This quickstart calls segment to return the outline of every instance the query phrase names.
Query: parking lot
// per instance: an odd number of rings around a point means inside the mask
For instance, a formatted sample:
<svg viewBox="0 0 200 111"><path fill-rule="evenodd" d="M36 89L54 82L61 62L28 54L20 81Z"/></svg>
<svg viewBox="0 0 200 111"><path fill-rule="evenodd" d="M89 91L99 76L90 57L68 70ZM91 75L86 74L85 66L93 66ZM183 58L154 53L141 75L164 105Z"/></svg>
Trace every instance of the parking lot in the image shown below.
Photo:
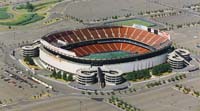
<svg viewBox="0 0 200 111"><path fill-rule="evenodd" d="M33 24L21 27L14 27L10 30L4 31L0 31L0 100L3 104L12 105L1 109L4 111L66 111L77 111L81 109L83 111L114 111L119 110L104 102L94 100L87 96L80 95L80 91L69 88L66 84L62 84L44 78L40 79L50 84L55 88L57 92L51 90L31 79L28 72L22 70L18 67L22 67L17 62L12 60L9 56L10 51L27 41L30 42L40 38L46 34L53 31L62 30L74 29L87 26L70 19L65 19L57 23L46 26L42 25L43 21ZM115 16L123 16L129 13L136 15L141 12L172 8L179 10L186 5L194 4L199 2L199 0L148 0L79 0L71 1L65 0L67 1L49 10L51 16L47 20L58 16L63 18L63 15L69 15L86 20L90 20ZM133 88L140 89L141 87L145 89L136 92L128 93L125 94L122 90L122 93L116 92L116 96L118 96L129 103L145 111L199 111L200 109L199 102L200 104L200 99L193 97L193 96L184 94L178 91L173 88L175 84L169 84L149 89L144 88L147 83L142 83L133 85ZM169 31L172 41L178 46L193 50L192 53L196 52L200 52L196 46L200 43L200 25L191 27L176 29ZM200 17L196 15L187 12L179 15L156 18L156 22L173 24L176 25L200 21ZM187 87L200 91L200 76L197 75L189 78L182 83L182 80L180 83ZM105 96L99 94L98 97L112 96L105 93ZM45 71L38 72L42 75L46 75ZM29 102L25 103L27 99ZM158 1L153 3L152 1ZM16 105L12 104L16 103Z"/></svg>
<svg viewBox="0 0 200 111"><path fill-rule="evenodd" d="M127 101L127 102L140 108L144 110L145 111L199 111L200 109L200 105L199 107L200 100L197 98L193 97L189 95L186 95L172 88L174 86L170 86L168 87L161 87L161 88L150 91L136 95L123 98L123 100ZM192 84L193 82L189 83ZM200 81L199 79L198 82ZM187 82L186 84L188 84Z"/></svg>
<svg viewBox="0 0 200 111"><path fill-rule="evenodd" d="M169 32L171 35L171 37L174 42L178 47L178 45L187 49L194 50L192 51L199 52L199 48L197 48L197 44L199 44L200 42L200 32L199 34L200 27L198 26L194 27L186 28L184 28L176 30L171 31Z"/></svg>
<svg viewBox="0 0 200 111"><path fill-rule="evenodd" d="M25 106L17 105L14 110L8 110L11 111L56 111L54 110L63 111L79 111L81 109L83 111L114 111L118 110L118 109L112 106L110 106L106 103L99 101L94 100L79 96L70 96L66 97L60 96L62 97L52 98L47 101L41 101L37 103L39 104L33 103L35 104L28 104Z"/></svg>
<svg viewBox="0 0 200 111"><path fill-rule="evenodd" d="M139 12L143 11L152 10L164 9L167 7L151 3L145 0L136 0L138 1L132 0L110 0L100 0L102 1L96 0L81 0L83 1L79 1L68 3L66 3L65 7L64 14L74 16L77 18L80 18L85 20L89 20L103 18L115 16L123 16L128 14L131 13L136 16Z"/></svg>
<svg viewBox="0 0 200 111"><path fill-rule="evenodd" d="M154 20L161 22L161 23L165 23L172 24L175 25L173 26L181 24L185 24L193 22L197 22L200 21L200 17L198 16L197 16L190 14L184 13L182 14L173 16L161 17Z"/></svg>
<svg viewBox="0 0 200 111"><path fill-rule="evenodd" d="M24 74L24 72L20 71L13 67L5 66L6 67L2 70L0 71L2 72L0 75L0 91L1 89L0 96L0 101L4 104L8 104L21 100L33 100L39 98L49 97L50 96L52 91L44 86L40 84L32 79L31 79L29 75Z"/></svg>

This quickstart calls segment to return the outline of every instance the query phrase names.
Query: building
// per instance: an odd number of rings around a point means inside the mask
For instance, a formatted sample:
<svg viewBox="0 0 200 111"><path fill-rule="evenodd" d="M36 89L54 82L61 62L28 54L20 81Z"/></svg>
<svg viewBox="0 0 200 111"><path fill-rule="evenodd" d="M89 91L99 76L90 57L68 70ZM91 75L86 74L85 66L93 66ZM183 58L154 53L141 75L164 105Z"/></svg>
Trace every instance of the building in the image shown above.
<svg viewBox="0 0 200 111"><path fill-rule="evenodd" d="M23 57L29 56L30 57L38 57L39 55L39 45L27 45L22 47Z"/></svg>
<svg viewBox="0 0 200 111"><path fill-rule="evenodd" d="M81 69L77 70L76 77L76 81L81 84L84 85L89 85L97 83L99 83L101 87L105 87L105 85L115 85L120 84L124 82L124 80L122 76L123 73L121 71L115 70L116 71L112 70L97 68L90 68L88 69Z"/></svg>
<svg viewBox="0 0 200 111"><path fill-rule="evenodd" d="M76 81L80 84L85 85L89 85L93 84L97 82L97 70L85 69L79 69L78 71L77 69Z"/></svg>
<svg viewBox="0 0 200 111"><path fill-rule="evenodd" d="M121 74L123 73L135 71L150 68L155 66L166 62L168 53L171 51L171 45L172 43L169 36L165 36L168 34L163 34L157 30L158 31L153 31L148 28L140 28L125 26L107 26L103 27L93 27L74 30L63 31L53 32L46 35L40 39L41 44L39 53L39 57L41 61L45 64L45 68L52 70L59 70L77 75L79 76L77 78L80 83L88 81L89 84L94 82L94 79L90 79L97 75L91 73L87 74L79 71L81 69L91 69L89 68L99 69L97 68L113 71L112 73L105 73L105 82L112 84L119 84L121 80ZM115 70L119 70L113 74Z"/></svg>
<svg viewBox="0 0 200 111"><path fill-rule="evenodd" d="M181 69L190 64L189 61L191 60L190 53L188 50L182 49L177 49L175 50L171 53L168 55L168 61L173 69Z"/></svg>

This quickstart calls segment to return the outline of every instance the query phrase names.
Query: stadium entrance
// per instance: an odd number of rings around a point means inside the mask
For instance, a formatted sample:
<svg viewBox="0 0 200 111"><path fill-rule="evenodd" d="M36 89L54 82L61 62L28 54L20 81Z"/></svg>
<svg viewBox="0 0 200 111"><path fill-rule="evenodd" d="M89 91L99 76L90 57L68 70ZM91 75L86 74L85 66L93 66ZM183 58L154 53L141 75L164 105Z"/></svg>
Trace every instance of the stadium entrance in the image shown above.
<svg viewBox="0 0 200 111"><path fill-rule="evenodd" d="M99 67L98 68L82 69L78 70L77 72L76 81L73 82L69 84L71 86L75 88L81 89L83 90L100 91L117 90L124 89L128 88L129 84L129 82L124 79L121 72L116 70L111 70L103 69Z"/></svg>

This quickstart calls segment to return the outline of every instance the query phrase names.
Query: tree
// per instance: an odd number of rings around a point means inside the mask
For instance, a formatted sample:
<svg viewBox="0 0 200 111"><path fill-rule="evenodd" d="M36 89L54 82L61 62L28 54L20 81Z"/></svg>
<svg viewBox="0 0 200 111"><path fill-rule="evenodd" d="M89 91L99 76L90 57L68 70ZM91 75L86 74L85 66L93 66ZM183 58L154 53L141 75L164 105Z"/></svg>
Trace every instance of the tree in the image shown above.
<svg viewBox="0 0 200 111"><path fill-rule="evenodd" d="M60 79L62 79L62 75L60 70L57 74L57 78Z"/></svg>
<svg viewBox="0 0 200 111"><path fill-rule="evenodd" d="M138 79L147 79L151 77L150 73L148 69L143 70L137 71L136 71L124 74L127 75L124 77L128 80L136 81Z"/></svg>
<svg viewBox="0 0 200 111"><path fill-rule="evenodd" d="M30 56L26 56L24 59L24 61L31 65L35 65L34 61L33 60Z"/></svg>
<svg viewBox="0 0 200 111"><path fill-rule="evenodd" d="M67 79L69 80L67 81L73 81L73 77L72 74L69 74Z"/></svg>
<svg viewBox="0 0 200 111"><path fill-rule="evenodd" d="M164 63L166 64L163 64L153 67L152 72L152 74L158 76L162 75L162 73L167 72L171 72L171 70L172 72L171 67L169 63Z"/></svg>
<svg viewBox="0 0 200 111"><path fill-rule="evenodd" d="M67 76L65 72L63 75L63 80L67 81L67 79L68 81Z"/></svg>
<svg viewBox="0 0 200 111"><path fill-rule="evenodd" d="M29 2L27 2L26 5L26 9L28 9L28 11L32 12L34 10L34 6Z"/></svg>
<svg viewBox="0 0 200 111"><path fill-rule="evenodd" d="M55 69L51 75L51 77L57 78L57 75Z"/></svg>

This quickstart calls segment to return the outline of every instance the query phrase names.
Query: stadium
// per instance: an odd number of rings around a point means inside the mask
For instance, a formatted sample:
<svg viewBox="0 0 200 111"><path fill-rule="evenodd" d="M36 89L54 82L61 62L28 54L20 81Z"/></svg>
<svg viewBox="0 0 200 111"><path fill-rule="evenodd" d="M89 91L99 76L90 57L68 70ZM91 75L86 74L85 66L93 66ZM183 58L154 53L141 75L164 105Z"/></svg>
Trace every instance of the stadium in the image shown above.
<svg viewBox="0 0 200 111"><path fill-rule="evenodd" d="M92 27L80 29L64 31L59 31L50 33L46 35L40 40L41 44L39 57L42 62L47 69L52 70L58 70L69 73L73 74L77 74L77 71L81 69L100 68L108 70L118 70L122 72L122 74L128 72L151 68L152 67L166 62L167 56L170 51L172 43L170 39L170 35L166 33L143 26L139 25L134 25L132 26L110 26Z"/></svg>

